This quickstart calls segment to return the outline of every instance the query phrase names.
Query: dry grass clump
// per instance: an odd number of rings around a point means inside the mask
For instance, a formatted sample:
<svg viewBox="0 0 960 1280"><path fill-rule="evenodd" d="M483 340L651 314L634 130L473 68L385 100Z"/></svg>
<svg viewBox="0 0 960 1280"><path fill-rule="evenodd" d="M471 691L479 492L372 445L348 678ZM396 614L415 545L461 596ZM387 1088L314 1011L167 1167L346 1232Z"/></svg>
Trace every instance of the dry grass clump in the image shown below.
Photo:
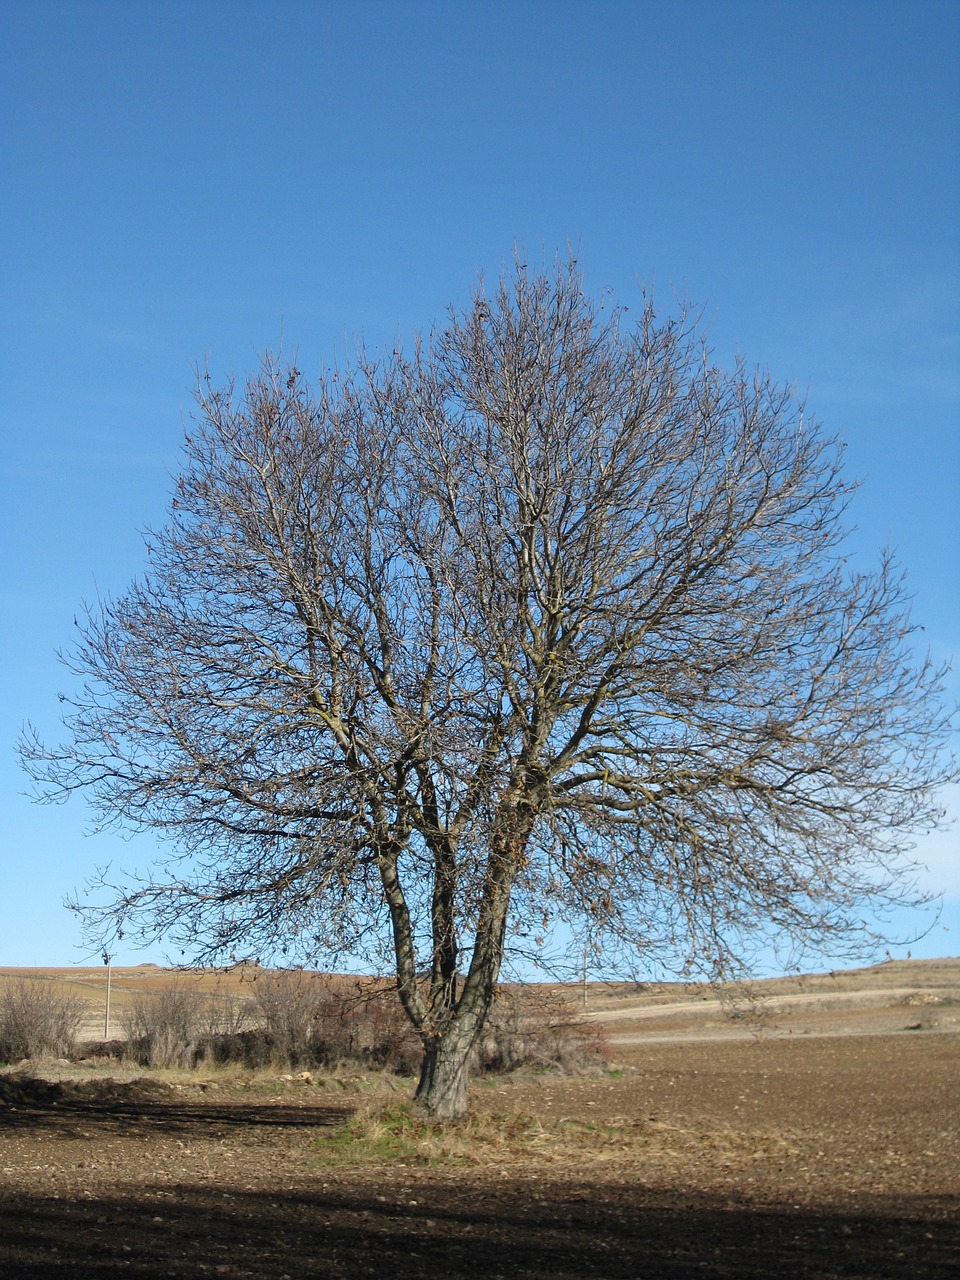
<svg viewBox="0 0 960 1280"><path fill-rule="evenodd" d="M434 1164L485 1164L519 1152L529 1154L531 1146L544 1131L541 1123L531 1116L519 1112L497 1115L471 1113L463 1122L451 1126L434 1123L419 1115L411 1102L385 1102L380 1097L361 1104L350 1117L317 1140L316 1147L325 1165Z"/></svg>
<svg viewBox="0 0 960 1280"><path fill-rule="evenodd" d="M615 1161L619 1169L635 1168L649 1163L709 1156L734 1161L748 1161L772 1155L782 1159L796 1151L786 1134L746 1135L731 1128L686 1129L656 1121L614 1117L600 1124L572 1116L543 1120L522 1111L497 1111L474 1107L463 1122L445 1125L428 1121L408 1102L385 1101L381 1096L361 1103L349 1118L316 1141L316 1151L324 1166L451 1165L506 1167L534 1162L539 1166L601 1164Z"/></svg>

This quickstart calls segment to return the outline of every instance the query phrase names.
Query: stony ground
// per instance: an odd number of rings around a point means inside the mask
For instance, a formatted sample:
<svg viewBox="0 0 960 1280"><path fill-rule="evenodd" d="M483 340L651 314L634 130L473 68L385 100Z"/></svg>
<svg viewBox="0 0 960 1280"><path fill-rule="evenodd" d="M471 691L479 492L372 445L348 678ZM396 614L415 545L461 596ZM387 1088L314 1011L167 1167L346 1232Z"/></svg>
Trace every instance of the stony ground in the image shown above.
<svg viewBox="0 0 960 1280"><path fill-rule="evenodd" d="M354 1105L371 1106L370 1096L333 1082L202 1076L190 1083L108 1083L75 1069L58 1085L12 1073L0 1075L0 1274L8 1280L49 1276L82 1280L232 1277L297 1280L301 1277L689 1277L952 1278L960 1273L960 1035L923 1029L858 1036L803 1036L620 1045L614 1073L594 1078L521 1077L478 1084L473 1091L476 1137L350 1161L350 1150L324 1141Z"/></svg>

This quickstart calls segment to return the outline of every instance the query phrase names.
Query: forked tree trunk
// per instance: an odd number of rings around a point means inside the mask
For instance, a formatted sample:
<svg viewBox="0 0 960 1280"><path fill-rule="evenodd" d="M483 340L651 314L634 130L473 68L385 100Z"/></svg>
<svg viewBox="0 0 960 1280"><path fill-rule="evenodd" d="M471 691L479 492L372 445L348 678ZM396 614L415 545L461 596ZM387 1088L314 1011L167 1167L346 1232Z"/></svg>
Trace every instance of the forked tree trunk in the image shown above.
<svg viewBox="0 0 960 1280"><path fill-rule="evenodd" d="M471 1052L482 1032L491 1009L503 955L505 932L513 877L533 825L534 808L525 805L524 822L518 826L514 809L510 808L511 823L505 825L509 840L502 835L491 843L491 857L488 865L471 964L458 1000L453 1001L456 991L455 972L451 972L450 1003L447 1016L428 1029L419 1021L424 1056L415 1101L417 1108L429 1119L441 1122L456 1122L466 1118L468 1106L468 1085ZM441 936L453 935L452 920L448 929L439 931ZM412 944L409 950L408 970L413 971ZM405 923L405 903L396 915ZM413 1022L418 1025L410 1006L405 1004Z"/></svg>
<svg viewBox="0 0 960 1280"><path fill-rule="evenodd" d="M425 1041L420 1080L415 1095L415 1105L428 1119L443 1122L455 1122L463 1120L467 1116L470 1057L475 1038L473 1019L469 1028L455 1022L447 1028L442 1036L435 1036Z"/></svg>

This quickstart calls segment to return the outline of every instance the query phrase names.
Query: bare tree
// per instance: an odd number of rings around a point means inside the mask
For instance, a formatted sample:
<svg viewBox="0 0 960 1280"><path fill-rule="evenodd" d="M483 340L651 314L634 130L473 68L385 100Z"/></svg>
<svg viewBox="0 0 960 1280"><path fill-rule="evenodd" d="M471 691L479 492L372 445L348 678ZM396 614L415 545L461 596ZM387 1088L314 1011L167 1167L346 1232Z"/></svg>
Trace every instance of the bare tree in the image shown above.
<svg viewBox="0 0 960 1280"><path fill-rule="evenodd" d="M103 937L131 929L175 939L202 961L278 950L361 953L389 940L401 1000L424 1045L418 1100L433 1117L459 1117L466 1108L466 1063L483 1027L508 943L534 947L553 921L563 920L614 959L639 952L675 970L723 977L770 936L834 948L863 939L865 906L897 902L912 889L900 858L910 835L941 820L935 788L952 775L940 673L912 656L904 581L887 556L874 573L851 572L844 561L844 513L852 488L842 476L839 450L790 391L743 366L718 371L686 314L661 320L646 299L634 323L585 299L575 262L537 276L519 266L405 356L359 360L310 388L298 370L269 358L240 394L202 378L169 524L147 537L148 572L121 598L88 611L70 662L82 688L66 705L67 745L51 748L28 736L23 757L46 797L85 791L104 825L163 831L175 853L149 880L118 885L89 923Z"/></svg>

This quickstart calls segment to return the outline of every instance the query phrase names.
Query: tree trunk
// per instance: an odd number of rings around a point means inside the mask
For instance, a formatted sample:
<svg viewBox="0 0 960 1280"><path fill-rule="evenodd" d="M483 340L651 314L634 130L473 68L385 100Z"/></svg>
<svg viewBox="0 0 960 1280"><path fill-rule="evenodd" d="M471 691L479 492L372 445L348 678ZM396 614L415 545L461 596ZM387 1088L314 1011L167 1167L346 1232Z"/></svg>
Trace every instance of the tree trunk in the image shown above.
<svg viewBox="0 0 960 1280"><path fill-rule="evenodd" d="M472 1031L454 1024L445 1029L444 1034L425 1039L421 1074L415 1096L415 1105L428 1119L441 1122L462 1121L467 1115L470 1055L475 1037Z"/></svg>

